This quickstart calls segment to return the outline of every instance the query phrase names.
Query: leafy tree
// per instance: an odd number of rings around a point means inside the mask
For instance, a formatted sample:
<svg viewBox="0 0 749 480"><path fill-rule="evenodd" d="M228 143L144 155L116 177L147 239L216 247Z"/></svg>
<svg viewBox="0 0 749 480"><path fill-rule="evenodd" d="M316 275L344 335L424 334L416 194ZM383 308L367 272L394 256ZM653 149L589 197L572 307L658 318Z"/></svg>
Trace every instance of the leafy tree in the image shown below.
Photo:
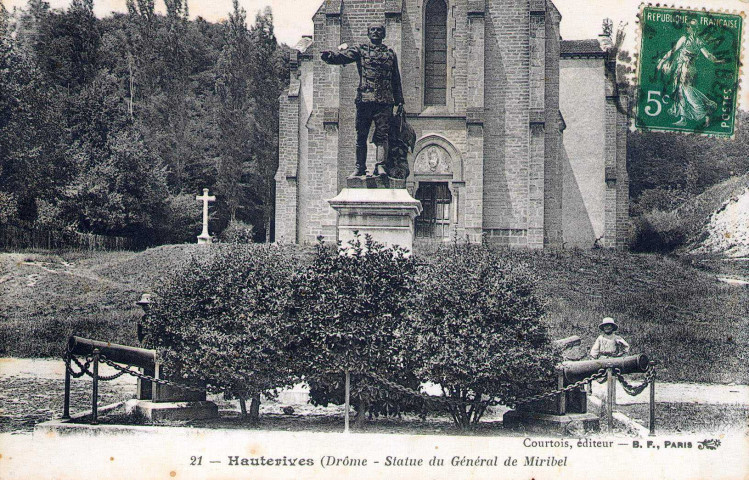
<svg viewBox="0 0 749 480"><path fill-rule="evenodd" d="M244 404L246 399L254 399L250 411L253 420L258 418L260 394L273 395L276 389L293 385L297 370L287 346L288 327L285 314L294 264L285 246L229 244L216 246L209 257L194 257L158 291L149 313L143 322L146 345L162 350L168 371L179 377L185 375L191 379L202 380L215 387L226 389Z"/></svg>
<svg viewBox="0 0 749 480"><path fill-rule="evenodd" d="M48 6L43 2L32 1L30 13L23 13L14 26L6 10L2 10L2 57L0 61L0 107L3 113L0 124L0 190L14 195L17 203L17 219L30 224L36 219L38 199L54 199L64 177L65 159L62 153L64 137L64 119L62 115L61 98L55 86L49 82L39 64L39 60L34 48L41 26L48 16Z"/></svg>
<svg viewBox="0 0 749 480"><path fill-rule="evenodd" d="M164 215L167 195L164 170L154 169L152 165L153 160L138 133L133 128L116 133L108 138L106 160L100 162L82 174L76 187L70 207L78 212L80 226L87 231L100 234L131 235L137 233L146 238L154 233Z"/></svg>
<svg viewBox="0 0 749 480"><path fill-rule="evenodd" d="M223 139L218 166L218 181L217 185L227 209L230 221L236 220L241 208L249 203L249 188L247 178L252 168L253 133L255 128L254 107L255 99L251 97L251 84L253 80L254 60L252 53L253 45L246 23L246 12L239 5L238 1L234 0L233 5L234 9L225 25L224 44L217 65L216 89L219 98L218 127Z"/></svg>
<svg viewBox="0 0 749 480"><path fill-rule="evenodd" d="M412 297L404 334L398 338L398 349L404 354L419 379L441 385L445 397L467 402L466 406L450 405L448 409L457 427L467 428L478 423L487 409L484 400L495 399L507 403L527 394L538 393L546 389L553 380L554 355L542 316L542 304L534 293L534 281L529 271L522 265L506 260L482 246L456 245L436 251L419 270L416 282L419 286Z"/></svg>
<svg viewBox="0 0 749 480"><path fill-rule="evenodd" d="M398 380L408 375L397 340L405 328L407 299L413 288L414 259L405 256L405 251L398 248L386 248L367 236L363 241L359 236L353 240L344 254L332 246L318 245L314 263L294 278L289 321L299 329L296 352L304 372L313 377L313 383L339 382L344 372L373 372ZM373 397L366 392L375 383L359 376L359 388L353 391L353 403L361 405L360 412L365 412ZM339 372L336 379L325 374Z"/></svg>

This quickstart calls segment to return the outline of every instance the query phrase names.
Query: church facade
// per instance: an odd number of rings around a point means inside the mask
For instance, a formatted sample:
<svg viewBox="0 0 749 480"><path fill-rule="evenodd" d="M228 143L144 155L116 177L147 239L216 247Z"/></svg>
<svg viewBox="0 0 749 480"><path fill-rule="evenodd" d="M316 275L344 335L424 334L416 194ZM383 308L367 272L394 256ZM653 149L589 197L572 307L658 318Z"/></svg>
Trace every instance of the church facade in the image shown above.
<svg viewBox="0 0 749 480"><path fill-rule="evenodd" d="M319 52L366 41L366 29L371 22L383 22L387 30L384 42L398 54L408 121L417 133L417 144L409 157L410 171L407 188L424 206L415 226L417 242L464 240L534 248L575 246L625 248L629 188L626 170L626 98L617 92L605 41L561 42L559 31L561 16L550 0L325 0L314 17L314 36L303 38L292 54L290 88L280 98L280 154L276 182L275 241L312 243L321 235L329 242L336 239L336 213L327 202L344 188L355 161L354 100L359 77L355 66L330 66L321 61ZM369 171L374 163L374 148L369 148Z"/></svg>

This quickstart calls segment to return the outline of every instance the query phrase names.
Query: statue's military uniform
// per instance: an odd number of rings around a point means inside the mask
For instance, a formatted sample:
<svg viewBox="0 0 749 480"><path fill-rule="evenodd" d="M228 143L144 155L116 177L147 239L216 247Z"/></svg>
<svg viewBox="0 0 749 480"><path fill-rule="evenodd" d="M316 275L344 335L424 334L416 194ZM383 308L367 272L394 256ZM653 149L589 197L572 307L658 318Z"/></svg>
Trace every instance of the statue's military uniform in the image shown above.
<svg viewBox="0 0 749 480"><path fill-rule="evenodd" d="M361 44L330 55L325 61L330 64L343 65L356 62L360 78L356 99L357 114L356 118L357 144L357 166L363 166L366 162L366 143L371 123L375 122L375 132L373 136L373 142L377 145L387 145L389 135L389 125L393 106L404 103L400 76L396 54L392 49L384 45Z"/></svg>

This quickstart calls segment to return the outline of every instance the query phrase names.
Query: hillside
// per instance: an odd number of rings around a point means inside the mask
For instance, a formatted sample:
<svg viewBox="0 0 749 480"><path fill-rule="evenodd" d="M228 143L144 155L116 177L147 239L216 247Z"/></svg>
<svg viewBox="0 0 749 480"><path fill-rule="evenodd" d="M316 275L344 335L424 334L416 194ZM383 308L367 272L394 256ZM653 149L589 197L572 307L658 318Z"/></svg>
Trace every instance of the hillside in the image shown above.
<svg viewBox="0 0 749 480"><path fill-rule="evenodd" d="M633 225L631 244L633 250L643 252L667 252L707 254L717 254L722 256L739 257L749 255L749 192L749 174L736 176L715 185L701 194L687 200L677 208L669 211L654 210L632 220Z"/></svg>
<svg viewBox="0 0 749 480"><path fill-rule="evenodd" d="M135 325L142 311L135 303L143 292L150 291L161 282L164 276L197 251L197 245L161 246L141 252L6 253L0 254L0 298L0 356L56 356L62 354L62 346L65 338L73 333L118 343L135 344Z"/></svg>
<svg viewBox="0 0 749 480"><path fill-rule="evenodd" d="M527 263L538 276L540 293L546 303L547 319L554 339L579 334L583 339L583 350L587 350L597 335L597 324L603 316L613 315L621 326L621 333L637 352L643 352L660 361L659 377L671 380L749 383L749 288L717 282L715 271L706 271L709 265L695 261L693 266L684 261L658 255L638 255L603 250L587 251L537 252L506 250L502 254L517 261ZM152 291L168 275L178 271L180 263L200 251L197 245L171 245L137 252L65 253L61 254L19 253L0 253L0 356L42 357L61 355L64 338L73 333L118 343L135 344L135 325L141 313L135 303L143 291ZM299 249L298 265L308 260L309 250Z"/></svg>

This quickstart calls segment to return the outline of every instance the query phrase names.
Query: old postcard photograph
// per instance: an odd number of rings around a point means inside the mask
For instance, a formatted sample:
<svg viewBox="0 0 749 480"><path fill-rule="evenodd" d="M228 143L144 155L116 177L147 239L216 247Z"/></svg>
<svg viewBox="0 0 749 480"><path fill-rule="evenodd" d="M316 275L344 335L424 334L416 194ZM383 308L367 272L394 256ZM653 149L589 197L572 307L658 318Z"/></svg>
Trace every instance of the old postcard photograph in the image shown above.
<svg viewBox="0 0 749 480"><path fill-rule="evenodd" d="M748 39L745 0L693 0L670 4L616 0L0 0L0 479L321 479L749 479L749 92L744 64Z"/></svg>

